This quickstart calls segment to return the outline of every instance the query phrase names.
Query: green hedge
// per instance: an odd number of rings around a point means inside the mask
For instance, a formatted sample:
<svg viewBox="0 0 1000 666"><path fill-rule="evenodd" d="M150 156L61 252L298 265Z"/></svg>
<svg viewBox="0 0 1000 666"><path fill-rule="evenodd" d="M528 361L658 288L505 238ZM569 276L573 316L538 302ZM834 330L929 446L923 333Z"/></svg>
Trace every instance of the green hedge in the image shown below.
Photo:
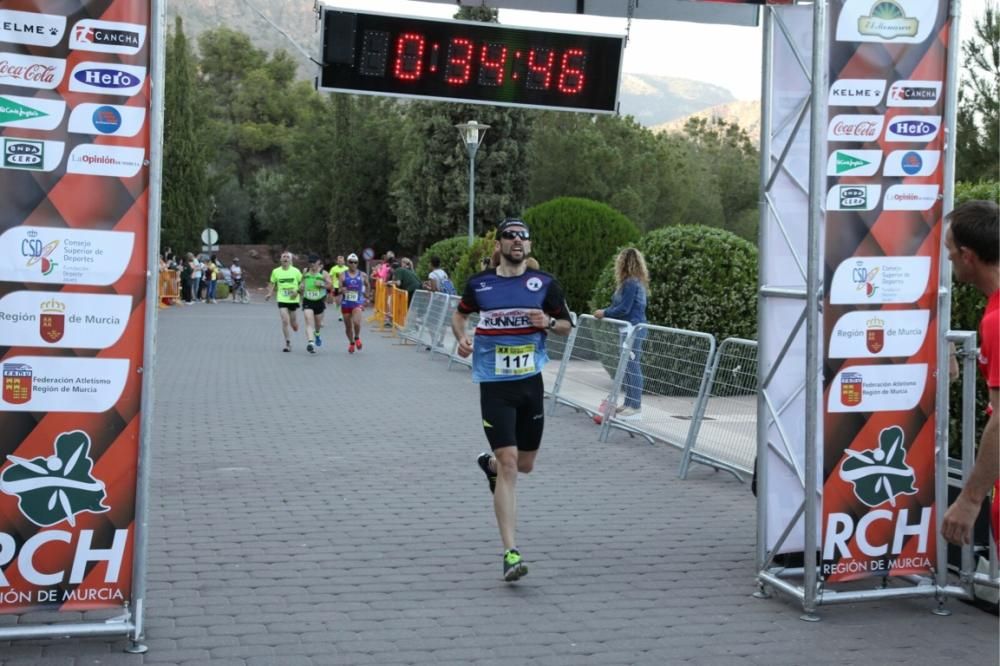
<svg viewBox="0 0 1000 666"><path fill-rule="evenodd" d="M532 240L532 254L539 263L542 270L555 276L564 290L569 307L576 312L583 311L594 288L600 270L622 245L636 241L640 234L638 227L621 213L602 203L582 198L562 197L540 204L525 211L524 218L530 229Z"/></svg>
<svg viewBox="0 0 1000 666"><path fill-rule="evenodd" d="M461 255L457 260L454 271L451 275L452 280L459 294L463 293L467 280L473 275L483 270L482 265L482 260L489 257L493 254L495 245L495 231L492 230L482 237L475 239L472 246L468 246L467 239Z"/></svg>
<svg viewBox="0 0 1000 666"><path fill-rule="evenodd" d="M460 259L468 247L468 236L457 236L452 238L441 240L428 247L417 262L415 271L421 280L426 280L431 269L429 260L433 256L438 256L441 260L441 266L454 282L454 270Z"/></svg>

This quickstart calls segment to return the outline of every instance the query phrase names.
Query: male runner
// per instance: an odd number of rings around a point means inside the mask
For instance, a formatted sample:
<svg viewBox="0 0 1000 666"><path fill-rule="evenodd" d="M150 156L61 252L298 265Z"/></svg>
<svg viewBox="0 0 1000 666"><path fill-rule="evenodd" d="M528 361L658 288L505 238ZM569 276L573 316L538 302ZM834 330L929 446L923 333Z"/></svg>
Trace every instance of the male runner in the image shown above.
<svg viewBox="0 0 1000 666"><path fill-rule="evenodd" d="M300 294L299 289L302 278L301 272L291 264L292 260L292 252L284 251L280 258L280 266L274 269L271 274L265 299L267 301L277 292L276 299L281 320L282 331L285 339L284 352L291 352L291 337L289 329L298 332L298 324L295 312L299 307Z"/></svg>
<svg viewBox="0 0 1000 666"><path fill-rule="evenodd" d="M356 350L360 351L362 347L360 336L362 324L362 315L367 287L367 275L358 269L358 256L352 253L347 258L348 270L341 273L340 279L341 289L341 309L347 337L349 341L348 352L353 354Z"/></svg>
<svg viewBox="0 0 1000 666"><path fill-rule="evenodd" d="M528 573L515 541L516 515L515 488L518 472L527 474L532 470L540 445L544 422L544 390L541 372L547 360L545 341L548 333L567 335L572 327L561 288L550 274L527 268L525 261L530 253L529 229L523 220L508 217L498 225L495 246L500 253L500 266L479 273L469 279L452 320L453 333L459 342L458 351L463 358L473 353L473 381L479 384L483 427L493 453L482 453L477 461L487 478L494 495L494 507L503 547L503 578L510 583ZM481 316L473 341L465 334L468 314L479 311Z"/></svg>
<svg viewBox="0 0 1000 666"><path fill-rule="evenodd" d="M333 285L333 294L339 321L344 321L341 313L340 315L342 298L340 287L340 277L342 273L347 271L348 267L345 263L345 259L343 255L338 255L336 259L336 264L332 266L329 272L331 276Z"/></svg>
<svg viewBox="0 0 1000 666"><path fill-rule="evenodd" d="M991 515L992 530L995 539L1000 538L1000 425L998 414L1000 407L1000 219L1000 208L992 201L972 200L954 209L947 217L950 224L944 238L955 280L971 283L988 298L987 305L979 326L979 367L985 379L989 394L988 419L982 434L974 467L961 492L944 514L941 535L949 542L959 545L971 542L972 526L992 485L994 494Z"/></svg>
<svg viewBox="0 0 1000 666"><path fill-rule="evenodd" d="M328 291L332 286L330 275L324 268L321 258L316 255L309 255L308 260L309 264L303 278L301 286L303 297L303 312L307 342L306 350L310 353L315 353L315 347L322 346L322 340L320 335L326 303L326 298Z"/></svg>

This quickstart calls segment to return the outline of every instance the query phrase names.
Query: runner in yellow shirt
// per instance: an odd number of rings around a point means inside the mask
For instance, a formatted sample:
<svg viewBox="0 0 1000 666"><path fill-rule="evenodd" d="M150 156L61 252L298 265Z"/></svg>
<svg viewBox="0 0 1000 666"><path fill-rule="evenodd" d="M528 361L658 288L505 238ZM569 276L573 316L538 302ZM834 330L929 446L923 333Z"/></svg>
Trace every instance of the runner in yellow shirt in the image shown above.
<svg viewBox="0 0 1000 666"><path fill-rule="evenodd" d="M345 257L338 254L336 264L328 271L331 277L333 289L333 294L338 314L340 313L343 296L340 289L340 276L349 269L345 262ZM340 315L337 321L343 321L342 315Z"/></svg>
<svg viewBox="0 0 1000 666"><path fill-rule="evenodd" d="M296 313L300 304L300 286L302 282L302 273L292 265L292 253L287 251L282 253L279 266L272 271L265 300L269 300L277 292L276 299L280 315L282 330L285 340L284 352L291 352L291 337L289 326L293 332L298 332L298 325Z"/></svg>

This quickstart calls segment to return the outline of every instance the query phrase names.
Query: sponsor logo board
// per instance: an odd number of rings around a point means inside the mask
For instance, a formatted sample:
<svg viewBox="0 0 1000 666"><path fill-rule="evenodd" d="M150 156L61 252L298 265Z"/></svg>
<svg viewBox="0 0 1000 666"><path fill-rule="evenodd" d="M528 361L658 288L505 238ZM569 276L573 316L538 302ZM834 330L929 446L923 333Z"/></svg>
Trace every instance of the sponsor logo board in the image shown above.
<svg viewBox="0 0 1000 666"><path fill-rule="evenodd" d="M46 130L53 130L61 123L65 110L66 105L64 101L9 95L0 95L0 127L7 127L27 129Z"/></svg>
<svg viewBox="0 0 1000 666"><path fill-rule="evenodd" d="M73 148L67 161L66 169L67 173L125 178L135 176L143 166L145 153L143 148L112 146L93 144L81 144Z"/></svg>
<svg viewBox="0 0 1000 666"><path fill-rule="evenodd" d="M908 107L921 108L932 107L939 101L942 85L941 81L905 80L900 80L890 86L887 102L887 107Z"/></svg>
<svg viewBox="0 0 1000 666"><path fill-rule="evenodd" d="M827 406L828 412L871 412L902 411L913 409L918 403L924 391L927 377L927 364L886 364L863 366L849 366L837 373L828 395Z"/></svg>
<svg viewBox="0 0 1000 666"><path fill-rule="evenodd" d="M836 185L829 190L826 205L826 211L869 211L878 206L881 192L881 185L861 184L853 184L849 185Z"/></svg>
<svg viewBox="0 0 1000 666"><path fill-rule="evenodd" d="M64 142L10 137L1 137L0 142L0 149L3 153L0 157L0 168L44 172L49 172L58 167L62 160L64 149Z"/></svg>
<svg viewBox="0 0 1000 666"><path fill-rule="evenodd" d="M71 32L69 49L106 53L113 53L133 55L139 52L145 42L146 32L146 25L86 19L76 23Z"/></svg>
<svg viewBox="0 0 1000 666"><path fill-rule="evenodd" d="M65 74L66 60L4 52L0 54L0 85L5 85L50 90L54 89L61 83Z"/></svg>
<svg viewBox="0 0 1000 666"><path fill-rule="evenodd" d="M856 311L847 313L839 318L830 335L828 358L903 357L910 357L917 353L926 339L930 310L886 310L882 311Z"/></svg>
<svg viewBox="0 0 1000 666"><path fill-rule="evenodd" d="M0 411L73 412L97 413L107 411L117 402L124 388L129 366L128 359L83 358L36 356L17 356L3 360L4 389L0 405ZM7 394L8 364L21 373L19 400L10 401ZM23 380L26 372L29 379ZM27 399L22 398L26 390Z"/></svg>
<svg viewBox="0 0 1000 666"><path fill-rule="evenodd" d="M929 257L888 256L884 257L852 257L842 261L834 273L831 285L830 302L835 305L858 304L914 303L927 291L931 265Z"/></svg>
<svg viewBox="0 0 1000 666"><path fill-rule="evenodd" d="M882 132L884 121L884 116L871 114L859 115L844 114L834 116L829 125L827 139L832 142L873 142L878 140Z"/></svg>
<svg viewBox="0 0 1000 666"><path fill-rule="evenodd" d="M827 175L834 176L870 176L876 174L881 164L882 150L836 150L828 157Z"/></svg>
<svg viewBox="0 0 1000 666"><path fill-rule="evenodd" d="M882 210L925 211L933 207L939 200L939 185L914 185L907 184L890 186L886 192Z"/></svg>
<svg viewBox="0 0 1000 666"><path fill-rule="evenodd" d="M146 108L142 107L105 104L84 103L75 107L71 113L68 128L69 133L94 134L131 137L136 135L142 128L145 118Z"/></svg>
<svg viewBox="0 0 1000 666"><path fill-rule="evenodd" d="M875 107L881 102L885 92L886 80L870 79L838 79L831 87L828 99L828 106Z"/></svg>
<svg viewBox="0 0 1000 666"><path fill-rule="evenodd" d="M937 135L940 128L941 116L899 115L889 120L886 130L885 138L886 142L925 142L933 140Z"/></svg>
<svg viewBox="0 0 1000 666"><path fill-rule="evenodd" d="M104 349L116 343L123 334L131 313L132 297L125 295L103 294L86 294L34 291L15 291L0 298L0 346L48 346L64 348Z"/></svg>
<svg viewBox="0 0 1000 666"><path fill-rule="evenodd" d="M935 21L938 7L938 0L846 0L839 16L836 32L836 40L848 42L922 43L929 37Z"/></svg>
<svg viewBox="0 0 1000 666"><path fill-rule="evenodd" d="M890 152L886 159L883 172L885 176L904 177L909 176L929 176L935 173L940 161L940 151L934 150L898 150Z"/></svg>
<svg viewBox="0 0 1000 666"><path fill-rule="evenodd" d="M141 89L146 77L146 68L144 67L89 61L85 61L76 65L71 73L69 87L70 91L112 95L130 97L138 93Z"/></svg>
<svg viewBox="0 0 1000 666"><path fill-rule="evenodd" d="M133 232L120 232L23 226L17 226L0 233L0 280L17 282L103 286L112 284L120 278L132 256L134 237Z"/></svg>
<svg viewBox="0 0 1000 666"><path fill-rule="evenodd" d="M12 10L0 10L0 42L12 43L48 47L55 46L60 41L65 30L66 22L66 17L62 16Z"/></svg>

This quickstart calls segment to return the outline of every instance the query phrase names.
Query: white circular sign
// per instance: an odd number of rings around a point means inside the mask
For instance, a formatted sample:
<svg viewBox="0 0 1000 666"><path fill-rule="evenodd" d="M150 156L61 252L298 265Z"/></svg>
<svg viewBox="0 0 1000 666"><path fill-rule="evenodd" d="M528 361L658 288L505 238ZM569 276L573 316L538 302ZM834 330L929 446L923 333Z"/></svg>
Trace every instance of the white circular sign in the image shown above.
<svg viewBox="0 0 1000 666"><path fill-rule="evenodd" d="M219 237L217 231L211 228L207 228L202 231L201 235L201 239L204 244L209 245L213 245L217 244Z"/></svg>
<svg viewBox="0 0 1000 666"><path fill-rule="evenodd" d="M367 261L369 261L375 257L373 248L365 248L362 253L362 257Z"/></svg>

